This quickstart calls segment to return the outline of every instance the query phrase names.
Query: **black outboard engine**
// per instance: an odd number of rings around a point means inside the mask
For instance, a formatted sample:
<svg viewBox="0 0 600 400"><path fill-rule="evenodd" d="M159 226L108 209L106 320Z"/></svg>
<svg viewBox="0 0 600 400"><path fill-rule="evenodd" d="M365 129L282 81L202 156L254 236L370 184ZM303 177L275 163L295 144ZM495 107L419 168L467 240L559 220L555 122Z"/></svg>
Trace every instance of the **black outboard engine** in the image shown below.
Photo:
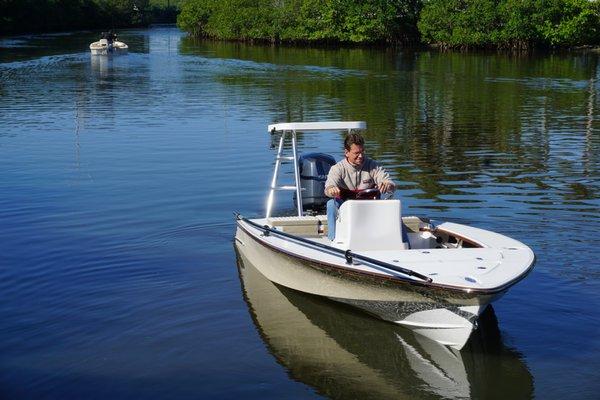
<svg viewBox="0 0 600 400"><path fill-rule="evenodd" d="M325 196L324 192L326 179L330 169L336 162L332 156L322 153L308 153L300 156L298 161L302 198L303 209L317 211L324 209L329 198ZM296 194L293 199L296 200Z"/></svg>

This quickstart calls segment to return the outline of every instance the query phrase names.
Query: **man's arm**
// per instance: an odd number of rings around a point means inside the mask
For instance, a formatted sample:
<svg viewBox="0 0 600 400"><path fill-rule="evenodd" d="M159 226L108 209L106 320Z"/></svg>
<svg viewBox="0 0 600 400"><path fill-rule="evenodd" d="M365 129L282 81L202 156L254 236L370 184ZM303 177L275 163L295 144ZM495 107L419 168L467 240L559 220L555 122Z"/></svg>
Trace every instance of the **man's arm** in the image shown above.
<svg viewBox="0 0 600 400"><path fill-rule="evenodd" d="M377 186L381 193L391 192L395 191L395 183L391 180L387 171L383 168L378 165L375 161L371 160L372 164L370 171L370 173L374 180Z"/></svg>
<svg viewBox="0 0 600 400"><path fill-rule="evenodd" d="M335 186L325 187L325 194L327 197L334 198L340 197L341 193L339 187Z"/></svg>
<svg viewBox="0 0 600 400"><path fill-rule="evenodd" d="M340 197L340 182L343 182L342 173L341 174L342 169L339 163L331 167L327 177L325 184L325 195L331 198Z"/></svg>

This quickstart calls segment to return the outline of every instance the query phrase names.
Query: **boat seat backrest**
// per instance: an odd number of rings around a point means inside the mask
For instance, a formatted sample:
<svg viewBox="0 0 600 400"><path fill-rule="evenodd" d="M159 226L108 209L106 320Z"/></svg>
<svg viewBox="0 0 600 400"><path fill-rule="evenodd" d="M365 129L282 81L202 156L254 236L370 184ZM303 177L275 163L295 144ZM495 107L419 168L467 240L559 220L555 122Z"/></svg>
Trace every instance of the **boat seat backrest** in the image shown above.
<svg viewBox="0 0 600 400"><path fill-rule="evenodd" d="M402 241L402 233L401 204L400 200L349 200L340 205L336 226L336 233L335 242L352 251L379 250L395 250L408 248L407 244Z"/></svg>

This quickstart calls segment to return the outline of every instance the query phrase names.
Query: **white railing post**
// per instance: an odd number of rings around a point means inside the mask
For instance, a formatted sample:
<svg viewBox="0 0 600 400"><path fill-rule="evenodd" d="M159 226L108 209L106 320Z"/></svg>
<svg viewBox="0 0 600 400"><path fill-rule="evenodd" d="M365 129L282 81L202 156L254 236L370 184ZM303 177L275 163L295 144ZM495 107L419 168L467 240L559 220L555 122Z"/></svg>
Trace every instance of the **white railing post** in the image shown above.
<svg viewBox="0 0 600 400"><path fill-rule="evenodd" d="M266 218L269 218L271 214L274 198L274 193L276 189L277 185L277 178L282 158L282 152L284 144L285 137L286 135L286 131L283 131L280 139L278 149L274 171L272 179L268 198L267 203Z"/></svg>
<svg viewBox="0 0 600 400"><path fill-rule="evenodd" d="M294 164L294 174L296 186L296 195L297 199L296 200L298 212L298 216L303 216L303 207L301 191L301 185L298 164L297 152L296 148L297 144L296 139L296 132L295 129L292 133L292 147Z"/></svg>

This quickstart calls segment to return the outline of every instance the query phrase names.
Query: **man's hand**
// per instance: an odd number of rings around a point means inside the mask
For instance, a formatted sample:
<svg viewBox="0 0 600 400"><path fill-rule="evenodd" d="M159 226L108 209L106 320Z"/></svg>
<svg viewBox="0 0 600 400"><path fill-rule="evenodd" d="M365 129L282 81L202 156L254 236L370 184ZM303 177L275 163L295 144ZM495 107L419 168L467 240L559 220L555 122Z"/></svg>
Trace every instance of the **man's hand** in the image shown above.
<svg viewBox="0 0 600 400"><path fill-rule="evenodd" d="M379 185L379 189L381 193L386 193L395 191L395 186L393 182L389 181L384 181Z"/></svg>
<svg viewBox="0 0 600 400"><path fill-rule="evenodd" d="M341 193L341 192L339 188L335 186L331 186L326 189L326 193L325 193L328 197L337 198L335 197L340 197Z"/></svg>

